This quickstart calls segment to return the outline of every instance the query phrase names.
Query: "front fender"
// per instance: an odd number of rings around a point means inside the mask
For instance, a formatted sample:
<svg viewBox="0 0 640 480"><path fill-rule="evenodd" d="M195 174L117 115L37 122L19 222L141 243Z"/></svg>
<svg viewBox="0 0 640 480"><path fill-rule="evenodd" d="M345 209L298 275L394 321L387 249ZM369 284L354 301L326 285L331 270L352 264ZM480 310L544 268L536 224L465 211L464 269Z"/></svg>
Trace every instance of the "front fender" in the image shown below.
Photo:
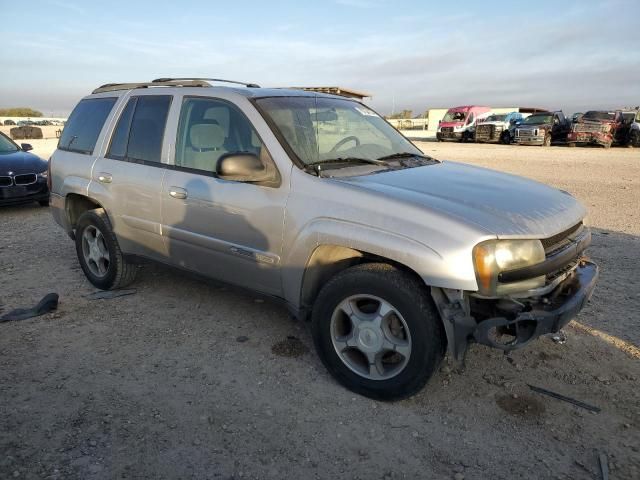
<svg viewBox="0 0 640 480"><path fill-rule="evenodd" d="M315 250L323 245L339 246L388 259L403 265L414 271L422 278L426 285L457 289L476 290L477 286L470 251L448 252L446 258L430 246L395 232L388 231L361 224L330 218L318 218L308 223L297 236L283 264L283 287L285 299L295 310L301 307L300 302L304 273Z"/></svg>

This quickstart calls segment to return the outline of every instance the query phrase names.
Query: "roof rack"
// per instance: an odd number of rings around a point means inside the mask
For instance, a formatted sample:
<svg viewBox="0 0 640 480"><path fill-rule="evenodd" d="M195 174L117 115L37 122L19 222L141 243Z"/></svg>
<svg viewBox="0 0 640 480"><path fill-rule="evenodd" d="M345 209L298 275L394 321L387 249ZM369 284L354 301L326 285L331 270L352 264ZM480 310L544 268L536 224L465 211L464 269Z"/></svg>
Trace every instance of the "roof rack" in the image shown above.
<svg viewBox="0 0 640 480"><path fill-rule="evenodd" d="M91 94L122 90L129 90L139 88L158 87L162 86L171 87L211 87L210 81L222 82L243 85L249 88L260 88L258 84L240 82L228 80L204 78L161 78L148 82L118 83L113 83L105 84L93 90Z"/></svg>
<svg viewBox="0 0 640 480"><path fill-rule="evenodd" d="M260 88L259 84L252 83L248 83L230 80L211 78L161 78L151 81L154 83L162 83L172 81L210 81L228 83L242 85L248 88Z"/></svg>

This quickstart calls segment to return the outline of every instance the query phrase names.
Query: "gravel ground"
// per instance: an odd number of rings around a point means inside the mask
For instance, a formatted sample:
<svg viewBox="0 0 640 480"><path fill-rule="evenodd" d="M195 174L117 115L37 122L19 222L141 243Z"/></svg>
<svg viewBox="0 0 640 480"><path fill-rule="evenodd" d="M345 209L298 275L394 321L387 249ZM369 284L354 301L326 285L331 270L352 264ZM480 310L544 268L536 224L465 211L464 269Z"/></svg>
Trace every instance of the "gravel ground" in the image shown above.
<svg viewBox="0 0 640 480"><path fill-rule="evenodd" d="M636 347L640 345L640 290L638 284L640 221L640 151L445 144L429 142L419 146L438 158L470 162L531 177L570 191L588 205L595 232L591 254L602 266L602 278L590 304L566 330L567 342L560 345L545 337L508 357L481 346L471 347L464 372L453 371L446 362L422 393L402 402L383 403L356 396L334 383L314 353L307 327L291 319L283 308L246 293L158 266L143 267L133 295L107 300L91 300L85 296L94 291L77 265L73 243L55 226L47 210L33 205L0 209L0 311L34 304L49 291L61 294L58 311L38 318L0 325L0 478L184 478L509 479L516 478L599 479L598 455L606 455L612 479L637 479L640 475L640 365ZM527 384L544 387L602 408L599 414L529 391ZM627 352L598 337L585 333L584 324L618 339Z"/></svg>

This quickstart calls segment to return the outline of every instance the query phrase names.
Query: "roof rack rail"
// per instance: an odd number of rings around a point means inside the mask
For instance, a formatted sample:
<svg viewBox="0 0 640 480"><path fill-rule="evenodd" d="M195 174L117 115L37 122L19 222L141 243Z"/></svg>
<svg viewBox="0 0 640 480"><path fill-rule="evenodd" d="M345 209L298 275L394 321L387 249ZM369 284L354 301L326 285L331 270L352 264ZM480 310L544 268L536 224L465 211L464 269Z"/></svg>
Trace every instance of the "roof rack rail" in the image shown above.
<svg viewBox="0 0 640 480"><path fill-rule="evenodd" d="M110 83L101 86L92 91L92 94L122 90L129 90L139 88L143 88L164 86L185 87L211 87L209 83L203 81L189 80L187 81L171 80L165 81L121 83Z"/></svg>
<svg viewBox="0 0 640 480"><path fill-rule="evenodd" d="M154 83L162 83L172 81L183 81L187 80L200 81L210 81L228 83L236 84L245 86L248 88L260 88L259 84L252 83L248 83L230 80L210 78L161 78L151 81Z"/></svg>

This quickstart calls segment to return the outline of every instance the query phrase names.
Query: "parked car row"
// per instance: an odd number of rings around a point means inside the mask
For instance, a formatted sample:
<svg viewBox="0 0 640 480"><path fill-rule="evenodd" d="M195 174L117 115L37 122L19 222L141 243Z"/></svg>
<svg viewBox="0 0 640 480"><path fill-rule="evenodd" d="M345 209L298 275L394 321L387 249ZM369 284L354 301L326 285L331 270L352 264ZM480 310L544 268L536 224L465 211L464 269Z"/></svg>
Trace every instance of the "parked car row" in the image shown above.
<svg viewBox="0 0 640 480"><path fill-rule="evenodd" d="M16 121L8 119L3 122L0 122L2 124L5 126L64 126L65 121L61 120L36 120L38 121L30 120L24 120Z"/></svg>
<svg viewBox="0 0 640 480"><path fill-rule="evenodd" d="M562 111L536 111L532 113L511 112L504 114L491 113L489 107L479 106L462 106L449 109L439 125L436 136L438 141L454 140L459 141L473 141L481 143L495 143L549 146L553 144L565 144L571 147L578 145L599 145L609 149L612 145L640 147L640 110L589 111L575 114L569 120Z"/></svg>

